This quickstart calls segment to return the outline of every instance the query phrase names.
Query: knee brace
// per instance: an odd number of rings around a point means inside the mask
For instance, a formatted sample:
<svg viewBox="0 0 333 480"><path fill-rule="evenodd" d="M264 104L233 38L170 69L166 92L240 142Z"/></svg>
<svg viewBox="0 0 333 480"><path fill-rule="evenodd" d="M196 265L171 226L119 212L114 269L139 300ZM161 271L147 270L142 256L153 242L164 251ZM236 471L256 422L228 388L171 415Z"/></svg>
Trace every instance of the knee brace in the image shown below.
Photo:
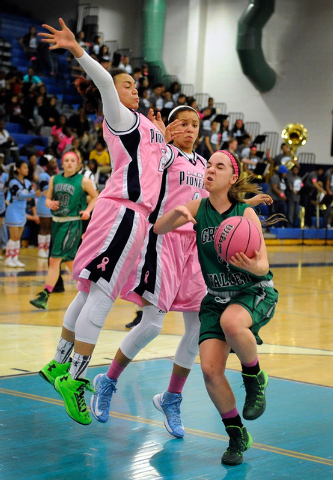
<svg viewBox="0 0 333 480"><path fill-rule="evenodd" d="M178 347L174 357L174 363L184 368L191 369L199 352L199 339L200 325L199 316L198 312L184 312L183 315L185 327L185 332Z"/></svg>
<svg viewBox="0 0 333 480"><path fill-rule="evenodd" d="M160 332L162 328L165 312L162 312L159 308L152 305L143 306L143 314L141 322L127 334L120 347L123 354L128 358L132 360L140 351L143 348L153 340Z"/></svg>
<svg viewBox="0 0 333 480"><path fill-rule="evenodd" d="M113 304L112 299L98 287L95 283L91 283L91 288L84 306L77 320L75 330L75 338L83 343L96 344L101 330L104 325L107 316Z"/></svg>
<svg viewBox="0 0 333 480"><path fill-rule="evenodd" d="M75 328L76 322L85 303L89 294L80 291L76 296L67 309L64 318L63 322L63 326L69 331L74 332Z"/></svg>

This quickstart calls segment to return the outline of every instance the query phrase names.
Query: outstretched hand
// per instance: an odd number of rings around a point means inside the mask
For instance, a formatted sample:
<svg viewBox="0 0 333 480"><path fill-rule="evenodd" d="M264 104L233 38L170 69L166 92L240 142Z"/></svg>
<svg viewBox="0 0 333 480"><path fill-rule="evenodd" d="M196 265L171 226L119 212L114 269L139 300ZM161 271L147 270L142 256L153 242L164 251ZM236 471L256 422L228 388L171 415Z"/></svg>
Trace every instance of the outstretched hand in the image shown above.
<svg viewBox="0 0 333 480"><path fill-rule="evenodd" d="M175 206L175 211L183 216L188 222L193 222L191 223L196 224L197 223L195 219L190 212L186 206L177 206L176 208Z"/></svg>
<svg viewBox="0 0 333 480"><path fill-rule="evenodd" d="M157 112L156 116L155 116L153 108L150 108L148 114L148 118L158 129L162 134L164 137L165 135L166 128L161 116L161 112Z"/></svg>
<svg viewBox="0 0 333 480"><path fill-rule="evenodd" d="M48 48L51 50L62 48L70 51L75 57L79 57L83 55L84 51L77 42L74 34L67 26L62 18L59 18L59 23L62 30L58 30L46 24L43 24L42 27L48 30L50 33L43 32L37 34L42 37L42 42L52 45Z"/></svg>
<svg viewBox="0 0 333 480"><path fill-rule="evenodd" d="M165 142L168 143L171 141L175 140L176 138L180 136L184 133L183 130L177 130L180 126L182 123L182 121L177 119L171 123L166 127L165 136Z"/></svg>

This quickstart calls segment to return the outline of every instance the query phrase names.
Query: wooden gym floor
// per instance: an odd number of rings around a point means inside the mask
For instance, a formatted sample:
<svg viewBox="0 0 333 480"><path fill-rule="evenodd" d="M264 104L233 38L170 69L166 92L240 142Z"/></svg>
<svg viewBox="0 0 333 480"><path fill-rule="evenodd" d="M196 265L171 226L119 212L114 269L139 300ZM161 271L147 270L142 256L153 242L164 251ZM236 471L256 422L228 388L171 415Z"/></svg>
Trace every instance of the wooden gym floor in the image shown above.
<svg viewBox="0 0 333 480"><path fill-rule="evenodd" d="M24 249L20 258L27 266L23 269L5 268L0 260L0 479L12 480L49 479L158 479L192 480L239 479L333 479L332 430L333 376L333 329L332 314L333 292L333 252L331 246L268 246L269 256L275 284L280 294L275 318L260 332L265 344L259 347L260 362L271 378L267 392L267 410L259 420L245 423L253 438L253 447L245 454L242 466L226 468L220 464L220 456L227 446L227 438L220 420L206 393L198 359L183 391L182 416L186 432L183 440L172 438L163 427L163 417L152 405L152 397L167 388L173 356L183 331L182 315L178 313L168 313L161 334L137 356L136 361L125 370L118 383L118 390L112 401L110 421L104 425L95 421L87 427L76 424L67 416L57 393L37 375L38 370L53 357L60 333L64 312L76 293L75 283L65 273L66 293L51 295L48 311L37 311L28 302L42 289L48 263L37 258L37 249ZM125 325L135 316L135 306L118 299L102 332L94 354L88 376L92 379L97 373L105 371L126 333ZM238 407L242 409L244 396L237 358L231 354L228 366L228 376L236 395Z"/></svg>

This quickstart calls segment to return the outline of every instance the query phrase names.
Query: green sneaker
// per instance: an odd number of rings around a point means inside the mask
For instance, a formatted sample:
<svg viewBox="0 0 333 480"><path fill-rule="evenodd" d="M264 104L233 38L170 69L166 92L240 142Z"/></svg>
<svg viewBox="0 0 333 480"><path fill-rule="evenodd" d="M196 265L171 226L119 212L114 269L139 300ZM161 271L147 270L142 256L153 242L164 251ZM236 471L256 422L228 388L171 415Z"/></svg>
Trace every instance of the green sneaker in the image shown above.
<svg viewBox="0 0 333 480"><path fill-rule="evenodd" d="M46 309L48 300L50 294L45 290L44 290L38 294L37 298L30 300L30 304L31 304L37 308L40 309Z"/></svg>
<svg viewBox="0 0 333 480"><path fill-rule="evenodd" d="M268 377L266 373L262 370L256 375L252 375L242 374L243 379L246 392L246 397L244 406L243 411L243 418L247 420L254 420L261 416L264 412L266 407L265 390L268 384Z"/></svg>
<svg viewBox="0 0 333 480"><path fill-rule="evenodd" d="M243 452L247 450L251 447L252 443L252 438L251 436L244 426L242 428L237 426L229 426L225 428L230 438L229 442L229 446L226 451L222 456L221 463L228 465L238 465L242 463L243 459Z"/></svg>
<svg viewBox="0 0 333 480"><path fill-rule="evenodd" d="M52 360L39 371L39 375L48 382L52 385L54 385L55 379L59 376L66 375L64 374L68 373L71 365L71 362L65 363L66 364L61 364L59 363L54 360Z"/></svg>
<svg viewBox="0 0 333 480"><path fill-rule="evenodd" d="M55 378L54 386L56 390L63 398L67 414L75 421L81 424L86 425L90 424L92 420L85 401L84 394L85 388L95 394L94 390L90 385L90 381L87 379L79 379L75 380L71 378L70 373Z"/></svg>

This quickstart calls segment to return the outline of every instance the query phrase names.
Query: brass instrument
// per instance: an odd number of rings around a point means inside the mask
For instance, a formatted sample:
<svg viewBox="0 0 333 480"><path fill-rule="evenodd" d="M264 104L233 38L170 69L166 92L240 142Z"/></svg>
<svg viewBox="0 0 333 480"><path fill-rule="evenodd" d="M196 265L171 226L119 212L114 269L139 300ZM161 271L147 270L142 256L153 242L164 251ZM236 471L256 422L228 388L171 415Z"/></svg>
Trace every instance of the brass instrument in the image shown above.
<svg viewBox="0 0 333 480"><path fill-rule="evenodd" d="M297 160L296 153L298 147L306 145L307 139L307 129L301 124L297 124L289 123L283 130L281 136L289 147L292 156L292 160L288 161L285 166L290 170L294 165Z"/></svg>

